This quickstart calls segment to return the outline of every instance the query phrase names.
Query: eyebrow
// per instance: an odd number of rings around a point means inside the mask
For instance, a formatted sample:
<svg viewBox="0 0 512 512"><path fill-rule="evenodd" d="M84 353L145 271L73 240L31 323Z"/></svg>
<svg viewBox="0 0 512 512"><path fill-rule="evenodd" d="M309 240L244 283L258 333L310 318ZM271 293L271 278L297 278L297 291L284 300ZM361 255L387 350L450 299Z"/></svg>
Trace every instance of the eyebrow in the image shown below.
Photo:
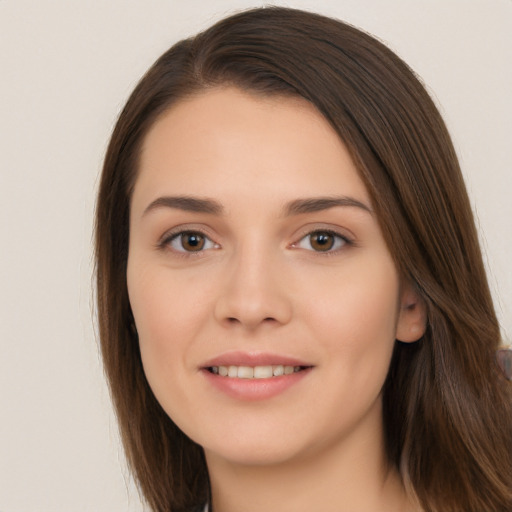
<svg viewBox="0 0 512 512"><path fill-rule="evenodd" d="M361 209L371 214L373 213L371 208L364 203L354 198L346 196L333 196L331 197L327 197L309 198L293 200L285 206L285 216L296 215L321 211L336 207L353 207Z"/></svg>
<svg viewBox="0 0 512 512"><path fill-rule="evenodd" d="M292 201L286 204L283 210L283 217L317 212L336 207L353 207L361 209L371 214L373 213L371 208L364 203L354 198L343 196L334 196L330 197L322 197L298 199ZM212 199L187 196L162 196L150 203L143 212L143 216L152 211L162 208L169 208L198 213L203 213L215 215L222 215L224 211L223 206L218 202Z"/></svg>
<svg viewBox="0 0 512 512"><path fill-rule="evenodd" d="M214 200L206 198L199 198L187 196L165 196L158 198L149 204L143 212L143 216L152 211L161 208L171 208L185 211L217 215L221 215L223 212L223 208L221 204Z"/></svg>

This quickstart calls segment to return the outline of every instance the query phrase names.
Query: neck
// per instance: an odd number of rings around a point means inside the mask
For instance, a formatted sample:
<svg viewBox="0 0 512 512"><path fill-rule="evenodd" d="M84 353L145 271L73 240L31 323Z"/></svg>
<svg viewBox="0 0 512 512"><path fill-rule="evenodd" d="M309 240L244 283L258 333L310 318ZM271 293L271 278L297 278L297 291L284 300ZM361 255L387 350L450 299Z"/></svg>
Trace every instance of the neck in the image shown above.
<svg viewBox="0 0 512 512"><path fill-rule="evenodd" d="M386 460L382 436L375 435L368 437L359 435L357 439L347 440L334 446L330 444L325 449L274 464L246 465L225 460L211 453L206 452L211 485L213 512L259 512L276 509L282 512L309 512L316 509L325 512L415 512L419 510L407 496L397 470L389 465Z"/></svg>

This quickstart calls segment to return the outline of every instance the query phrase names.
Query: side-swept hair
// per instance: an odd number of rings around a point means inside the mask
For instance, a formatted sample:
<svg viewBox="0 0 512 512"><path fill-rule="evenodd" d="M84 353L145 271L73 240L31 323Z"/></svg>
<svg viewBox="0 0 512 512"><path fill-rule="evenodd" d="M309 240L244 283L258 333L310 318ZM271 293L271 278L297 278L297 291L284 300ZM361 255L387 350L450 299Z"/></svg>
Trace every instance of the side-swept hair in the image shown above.
<svg viewBox="0 0 512 512"><path fill-rule="evenodd" d="M96 209L96 265L99 326L103 359L128 461L149 504L156 512L189 510L208 501L208 477L203 451L173 424L156 400L145 378L127 292L126 275L128 249L130 197L137 177L140 148L146 134L160 116L180 99L214 87L229 85L261 95L297 95L311 102L335 129L347 147L370 194L380 226L401 277L413 283L427 305L428 327L421 341L409 345L397 342L383 393L386 445L389 462L397 467L408 490L416 495L425 512L475 512L512 510L512 418L510 385L496 369L495 352L500 342L500 332L489 291L470 204L450 137L443 121L427 92L406 64L376 39L350 25L319 15L291 9L272 7L242 12L221 21L198 36L179 42L157 60L134 90L118 120L106 154Z"/></svg>

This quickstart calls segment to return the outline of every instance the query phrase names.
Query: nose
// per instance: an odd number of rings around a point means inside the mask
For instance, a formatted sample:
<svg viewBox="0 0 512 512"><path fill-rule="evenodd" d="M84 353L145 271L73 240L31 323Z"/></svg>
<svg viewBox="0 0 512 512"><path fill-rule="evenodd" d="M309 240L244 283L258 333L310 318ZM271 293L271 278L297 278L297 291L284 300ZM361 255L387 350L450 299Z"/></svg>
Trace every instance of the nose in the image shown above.
<svg viewBox="0 0 512 512"><path fill-rule="evenodd" d="M292 317L292 304L285 274L277 256L256 251L246 250L233 257L225 274L215 307L215 316L218 322L226 326L237 326L253 331L263 325L286 325Z"/></svg>

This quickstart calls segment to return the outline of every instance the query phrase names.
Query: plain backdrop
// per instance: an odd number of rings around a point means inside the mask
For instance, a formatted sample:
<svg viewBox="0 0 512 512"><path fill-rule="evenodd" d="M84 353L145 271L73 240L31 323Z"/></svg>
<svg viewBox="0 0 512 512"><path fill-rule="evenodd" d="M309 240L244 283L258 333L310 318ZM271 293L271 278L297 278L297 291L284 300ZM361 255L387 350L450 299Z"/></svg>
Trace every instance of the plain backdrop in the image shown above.
<svg viewBox="0 0 512 512"><path fill-rule="evenodd" d="M0 512L108 512L145 510L126 471L100 361L93 319L92 282L92 220L98 175L109 134L122 105L142 73L171 44L202 29L235 10L264 4L258 1L208 0L0 0ZM459 154L479 226L500 321L506 338L512 333L512 98L512 0L292 0L275 4L314 10L346 20L376 35L407 61L422 77L444 115Z"/></svg>

